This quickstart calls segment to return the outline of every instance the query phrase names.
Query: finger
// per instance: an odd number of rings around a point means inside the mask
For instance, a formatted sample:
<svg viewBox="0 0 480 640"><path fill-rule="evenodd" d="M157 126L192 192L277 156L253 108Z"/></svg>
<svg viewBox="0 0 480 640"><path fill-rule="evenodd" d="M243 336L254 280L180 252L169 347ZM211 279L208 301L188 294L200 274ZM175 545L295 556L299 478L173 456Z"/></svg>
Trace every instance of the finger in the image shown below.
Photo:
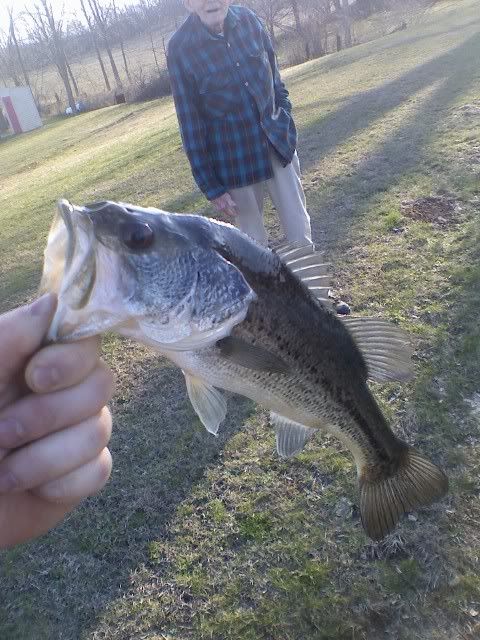
<svg viewBox="0 0 480 640"><path fill-rule="evenodd" d="M0 316L0 408L12 401L20 391L17 375L24 367L27 359L39 348L51 322L56 306L56 296L52 294L46 294L31 304L20 307Z"/></svg>
<svg viewBox="0 0 480 640"><path fill-rule="evenodd" d="M75 470L57 479L44 484L33 490L34 494L50 502L68 504L79 501L87 497L98 493L106 484L110 476L112 468L112 458L108 448L104 448L96 458Z"/></svg>
<svg viewBox="0 0 480 640"><path fill-rule="evenodd" d="M0 465L0 493L20 492L38 487L64 476L95 459L108 443L111 433L111 415L108 409L104 408L101 413L81 423L48 436L17 450L4 459Z"/></svg>
<svg viewBox="0 0 480 640"><path fill-rule="evenodd" d="M17 545L45 533L62 520L68 512L75 507L76 503L68 504L48 503L29 492L21 494L13 494L2 496L1 501L0 523L5 525L0 527L0 549Z"/></svg>
<svg viewBox="0 0 480 640"><path fill-rule="evenodd" d="M54 344L44 348L35 354L28 364L25 373L25 378L28 385L32 390L38 393L63 389L78 384L83 380L93 371L97 364L100 341L100 337L95 337L68 344Z"/></svg>
<svg viewBox="0 0 480 640"><path fill-rule="evenodd" d="M231 218L235 218L237 213L236 208L228 207L225 210L225 214L229 216Z"/></svg>
<svg viewBox="0 0 480 640"><path fill-rule="evenodd" d="M98 413L111 398L113 387L113 374L101 360L91 375L79 384L70 388L46 394L31 394L21 399L3 411L0 415L0 448L15 449L27 443L37 440L71 425L77 424Z"/></svg>

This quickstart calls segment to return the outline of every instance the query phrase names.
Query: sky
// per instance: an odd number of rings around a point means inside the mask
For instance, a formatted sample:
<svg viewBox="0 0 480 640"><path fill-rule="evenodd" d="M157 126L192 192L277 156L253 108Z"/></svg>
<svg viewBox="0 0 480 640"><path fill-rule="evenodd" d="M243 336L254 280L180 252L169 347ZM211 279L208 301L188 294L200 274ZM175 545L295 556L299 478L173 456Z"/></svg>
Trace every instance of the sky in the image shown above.
<svg viewBox="0 0 480 640"><path fill-rule="evenodd" d="M32 10L39 0L0 0L0 32L8 33L9 23L9 19L7 9L8 6L13 6L13 10L14 16L19 16L24 9ZM49 0L55 16L60 16L63 10L65 22L75 18L83 22L83 16L81 10L80 0ZM133 1L125 0L117 0L117 9L129 4L133 4ZM24 33L20 26L18 30L20 34Z"/></svg>

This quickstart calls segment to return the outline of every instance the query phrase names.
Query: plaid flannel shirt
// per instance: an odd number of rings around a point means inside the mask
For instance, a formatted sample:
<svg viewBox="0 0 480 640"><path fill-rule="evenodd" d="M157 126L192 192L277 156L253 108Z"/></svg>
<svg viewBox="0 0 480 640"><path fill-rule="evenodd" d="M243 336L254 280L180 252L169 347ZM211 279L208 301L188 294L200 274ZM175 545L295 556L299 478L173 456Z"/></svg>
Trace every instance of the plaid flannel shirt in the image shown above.
<svg viewBox="0 0 480 640"><path fill-rule="evenodd" d="M196 182L208 199L215 199L230 189L245 186L269 179L273 175L269 155L269 145L273 146L285 167L291 161L296 148L297 136L287 91L280 77L275 54L268 34L255 14L245 7L231 6L224 21L224 35L213 35L203 24L196 14L191 14L171 38L168 46L167 63L183 143Z"/></svg>

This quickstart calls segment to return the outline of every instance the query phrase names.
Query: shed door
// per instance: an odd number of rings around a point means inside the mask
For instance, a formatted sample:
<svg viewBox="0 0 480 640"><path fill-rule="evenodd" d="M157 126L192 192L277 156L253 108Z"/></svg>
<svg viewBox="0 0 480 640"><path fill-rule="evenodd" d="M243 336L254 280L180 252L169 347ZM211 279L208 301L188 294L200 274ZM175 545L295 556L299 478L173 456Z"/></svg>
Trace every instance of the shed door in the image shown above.
<svg viewBox="0 0 480 640"><path fill-rule="evenodd" d="M14 133L22 133L22 129L16 113L10 96L6 96L2 98L2 99L7 115Z"/></svg>

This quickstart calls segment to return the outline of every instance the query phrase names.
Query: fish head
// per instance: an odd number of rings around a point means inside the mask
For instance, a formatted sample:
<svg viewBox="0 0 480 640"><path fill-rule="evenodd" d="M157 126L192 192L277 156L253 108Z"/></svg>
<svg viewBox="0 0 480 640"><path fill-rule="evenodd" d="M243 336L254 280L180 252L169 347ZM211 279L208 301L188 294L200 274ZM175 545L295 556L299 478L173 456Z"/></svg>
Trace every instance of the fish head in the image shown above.
<svg viewBox="0 0 480 640"><path fill-rule="evenodd" d="M162 350L189 350L202 348L229 334L233 326L244 319L250 303L256 296L239 269L224 258L218 250L221 235L218 231L219 225L200 216L168 213L160 210L107 201L79 207L61 199L49 234L44 256L44 266L40 288L42 292L53 291L58 295L58 306L47 337L51 341L71 341L111 330Z"/></svg>

